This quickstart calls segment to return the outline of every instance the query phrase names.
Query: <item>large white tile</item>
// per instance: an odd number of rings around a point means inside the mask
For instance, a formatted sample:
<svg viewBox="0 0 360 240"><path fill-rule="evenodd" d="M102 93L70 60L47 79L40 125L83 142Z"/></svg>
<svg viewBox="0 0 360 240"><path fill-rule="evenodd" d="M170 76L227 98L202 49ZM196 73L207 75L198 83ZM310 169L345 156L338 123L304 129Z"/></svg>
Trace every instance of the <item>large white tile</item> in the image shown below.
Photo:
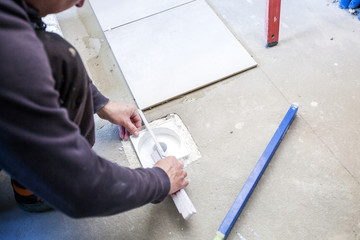
<svg viewBox="0 0 360 240"><path fill-rule="evenodd" d="M118 26L158 13L169 9L183 4L194 0L90 0L91 5L102 28L104 32L105 31Z"/></svg>
<svg viewBox="0 0 360 240"><path fill-rule="evenodd" d="M105 33L113 51L139 107L144 109L229 76L253 67L257 64L206 3L199 0L145 19L129 24Z"/></svg>

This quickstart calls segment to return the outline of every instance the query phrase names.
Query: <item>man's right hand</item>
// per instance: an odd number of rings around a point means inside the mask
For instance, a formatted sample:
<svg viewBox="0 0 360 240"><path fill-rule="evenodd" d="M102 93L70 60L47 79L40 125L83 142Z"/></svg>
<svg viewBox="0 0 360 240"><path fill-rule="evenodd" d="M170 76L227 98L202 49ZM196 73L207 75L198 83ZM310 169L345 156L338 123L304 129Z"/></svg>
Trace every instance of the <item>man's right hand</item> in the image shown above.
<svg viewBox="0 0 360 240"><path fill-rule="evenodd" d="M163 169L168 175L170 180L171 185L169 194L171 194L175 193L181 189L186 187L189 183L190 182L186 179L187 173L184 169L183 171L184 164L172 156L169 156L165 158L158 161L154 166L154 167L158 167Z"/></svg>

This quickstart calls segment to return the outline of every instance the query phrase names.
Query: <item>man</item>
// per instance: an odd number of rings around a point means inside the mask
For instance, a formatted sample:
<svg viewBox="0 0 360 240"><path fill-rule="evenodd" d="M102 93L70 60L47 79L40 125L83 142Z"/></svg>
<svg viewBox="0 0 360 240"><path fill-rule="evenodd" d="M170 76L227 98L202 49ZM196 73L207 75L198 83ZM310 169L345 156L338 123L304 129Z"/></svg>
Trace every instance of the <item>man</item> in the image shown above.
<svg viewBox="0 0 360 240"><path fill-rule="evenodd" d="M85 0L0 0L0 83L0 168L11 175L16 200L19 206L28 211L42 211L47 209L43 201L55 208L73 217L101 216L114 214L138 207L150 202L154 203L161 202L167 195L187 186L186 173L183 169L183 164L173 157L162 159L152 169L131 169L119 166L98 156L91 148L94 142L94 128L93 113L97 113L102 118L121 126L121 136L127 140L129 133L138 136L141 121L134 106L110 101L99 92L88 77L78 54L72 46L56 34L46 33L40 17L62 11L74 5L81 7Z"/></svg>

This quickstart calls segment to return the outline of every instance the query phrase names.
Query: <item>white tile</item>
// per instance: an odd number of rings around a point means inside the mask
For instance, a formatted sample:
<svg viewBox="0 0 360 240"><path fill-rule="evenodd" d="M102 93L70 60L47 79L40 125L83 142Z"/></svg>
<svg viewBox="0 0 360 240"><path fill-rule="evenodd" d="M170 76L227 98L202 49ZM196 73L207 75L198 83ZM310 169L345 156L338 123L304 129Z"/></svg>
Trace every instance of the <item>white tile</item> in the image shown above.
<svg viewBox="0 0 360 240"><path fill-rule="evenodd" d="M132 92L140 108L144 109L180 95L250 68L256 66L256 62L252 58L207 4L203 0L199 0L151 17L105 32L107 38Z"/></svg>
<svg viewBox="0 0 360 240"><path fill-rule="evenodd" d="M169 119L152 128L152 130L156 138L159 143L164 143L167 148L165 152L166 156L174 156L178 159L182 159L186 157L191 153L186 143L182 137L177 126L175 124L172 119ZM154 147L155 143L147 129L141 130L138 137L131 136L130 139L138 156L141 163L143 167L153 167L154 163L154 159L152 157L152 153L155 151Z"/></svg>
<svg viewBox="0 0 360 240"><path fill-rule="evenodd" d="M105 31L115 27L155 14L169 9L183 4L194 0L90 0L91 5L104 32Z"/></svg>

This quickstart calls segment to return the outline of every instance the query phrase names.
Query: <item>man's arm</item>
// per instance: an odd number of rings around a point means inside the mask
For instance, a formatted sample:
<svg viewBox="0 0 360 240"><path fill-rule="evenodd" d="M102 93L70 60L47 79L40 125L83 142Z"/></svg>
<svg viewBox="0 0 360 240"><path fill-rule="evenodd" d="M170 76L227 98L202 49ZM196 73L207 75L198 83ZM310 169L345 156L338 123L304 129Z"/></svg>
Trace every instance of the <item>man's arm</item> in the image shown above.
<svg viewBox="0 0 360 240"><path fill-rule="evenodd" d="M91 88L93 101L94 113L96 113L102 108L109 102L109 99L103 95L101 93L93 83L92 81L90 82Z"/></svg>
<svg viewBox="0 0 360 240"><path fill-rule="evenodd" d="M55 89L50 67L44 49L27 20L26 13L12 1L0 1L0 37L2 45L0 51L0 58L4 60L0 66L1 83L0 94L0 167L6 171L14 178L37 195L56 208L74 217L100 216L114 214L134 208L150 202L158 202L163 200L170 191L170 183L169 178L165 171L158 167L150 169L137 169L133 170L119 166L100 157L93 152L85 139L81 136L77 126L68 119L66 110L59 107L58 94Z"/></svg>
<svg viewBox="0 0 360 240"><path fill-rule="evenodd" d="M100 118L107 120L119 126L119 134L121 139L128 140L130 135L138 136L139 132L141 128L141 120L134 105L111 101L103 95L101 93L93 83L91 80L90 84L93 98L94 113L97 113Z"/></svg>

